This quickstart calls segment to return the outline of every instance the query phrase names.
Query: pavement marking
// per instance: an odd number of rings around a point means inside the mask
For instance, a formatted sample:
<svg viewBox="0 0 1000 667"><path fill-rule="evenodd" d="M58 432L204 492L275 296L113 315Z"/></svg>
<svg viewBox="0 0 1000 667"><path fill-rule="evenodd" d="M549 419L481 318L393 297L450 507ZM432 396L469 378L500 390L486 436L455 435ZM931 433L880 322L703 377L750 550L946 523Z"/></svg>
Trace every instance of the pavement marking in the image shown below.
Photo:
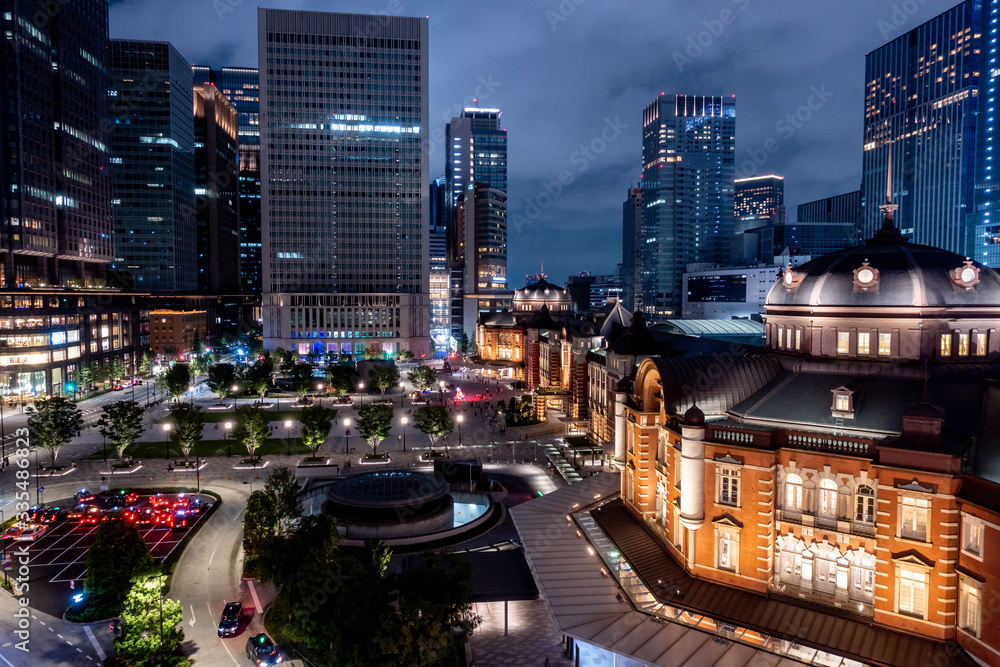
<svg viewBox="0 0 1000 667"><path fill-rule="evenodd" d="M57 632L57 636L61 639L65 639L64 636L58 633Z"/></svg>
<svg viewBox="0 0 1000 667"><path fill-rule="evenodd" d="M84 626L84 631L99 657L101 661L105 661L106 656L102 648L98 642L89 624Z"/></svg>
<svg viewBox="0 0 1000 667"><path fill-rule="evenodd" d="M229 649L227 644L220 636L219 640L230 657L237 666L240 667L240 664L233 655Z"/></svg>
<svg viewBox="0 0 1000 667"><path fill-rule="evenodd" d="M209 567L211 564L218 547L218 544L210 556L208 563Z"/></svg>
<svg viewBox="0 0 1000 667"><path fill-rule="evenodd" d="M12 663L5 658L1 653L0 655L0 659L10 667L15 667ZM235 658L234 661L235 663Z"/></svg>
<svg viewBox="0 0 1000 667"><path fill-rule="evenodd" d="M253 579L247 581L248 585L255 607L255 614L262 613L262 609L258 598L256 590L253 584Z"/></svg>
<svg viewBox="0 0 1000 667"><path fill-rule="evenodd" d="M240 508L240 509L234 517L232 522L236 522L239 518L240 514L244 511L245 508Z"/></svg>
<svg viewBox="0 0 1000 667"><path fill-rule="evenodd" d="M192 627L194 626L196 621L195 616L194 610L193 605L189 605L189 606L191 613L191 619L189 623Z"/></svg>

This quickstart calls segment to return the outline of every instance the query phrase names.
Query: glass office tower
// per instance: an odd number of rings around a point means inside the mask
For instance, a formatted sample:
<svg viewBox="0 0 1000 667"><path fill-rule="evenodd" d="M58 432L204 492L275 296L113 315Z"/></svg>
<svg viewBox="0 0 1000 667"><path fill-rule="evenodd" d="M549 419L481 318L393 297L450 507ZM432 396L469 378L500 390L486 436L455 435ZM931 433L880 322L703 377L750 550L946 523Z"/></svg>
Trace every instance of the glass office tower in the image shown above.
<svg viewBox="0 0 1000 667"><path fill-rule="evenodd" d="M643 306L652 317L678 316L681 311L682 274L687 263L728 261L734 222L734 168L736 105L735 97L688 96L663 94L643 110L642 177L643 200L641 270Z"/></svg>
<svg viewBox="0 0 1000 667"><path fill-rule="evenodd" d="M428 141L427 19L259 9L263 310L265 348L289 348L301 355L329 352L358 356L389 356L408 349L418 358L429 354L428 245Z"/></svg>

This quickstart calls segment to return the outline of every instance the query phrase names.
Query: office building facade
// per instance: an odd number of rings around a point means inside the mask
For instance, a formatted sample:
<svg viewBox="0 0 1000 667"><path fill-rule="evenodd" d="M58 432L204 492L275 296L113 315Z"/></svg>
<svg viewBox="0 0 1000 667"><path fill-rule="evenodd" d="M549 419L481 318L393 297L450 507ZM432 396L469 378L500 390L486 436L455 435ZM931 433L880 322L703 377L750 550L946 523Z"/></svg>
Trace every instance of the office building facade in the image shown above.
<svg viewBox="0 0 1000 667"><path fill-rule="evenodd" d="M194 87L196 209L198 230L198 288L200 292L212 294L236 294L240 288L239 184L237 112L214 84L201 84Z"/></svg>
<svg viewBox="0 0 1000 667"><path fill-rule="evenodd" d="M378 34L369 36L373 25L371 16L259 9L262 245L264 344L267 349L283 347L301 355L330 352L352 355L393 355L406 349L419 358L429 353L430 331L428 289L428 139L427 19L378 17ZM385 81L366 79L376 68Z"/></svg>
<svg viewBox="0 0 1000 667"><path fill-rule="evenodd" d="M452 338L451 331L451 318L450 277L448 259L447 207L446 202L447 195L445 177L440 177L431 182L429 206L430 215L429 234L429 293L431 312L431 336L437 350L446 350L450 348Z"/></svg>
<svg viewBox="0 0 1000 667"><path fill-rule="evenodd" d="M967 254L973 206L977 127L977 110L980 105L980 77L990 69L981 57L982 3L978 0L967 0L866 55L863 168L861 195L865 202L884 202L890 152L893 166L892 198L899 205L895 220L900 231L915 243L940 247L962 254ZM864 209L860 238L870 238L883 222L878 207L870 205ZM982 161L989 157L979 150Z"/></svg>
<svg viewBox="0 0 1000 667"><path fill-rule="evenodd" d="M852 223L859 226L862 219L862 210L863 204L860 190L858 190L801 204L797 208L797 220L803 222L830 223ZM881 198L875 203L881 203L885 197Z"/></svg>
<svg viewBox="0 0 1000 667"><path fill-rule="evenodd" d="M643 198L641 270L643 307L651 317L669 317L680 312L682 297L682 272L685 264L697 262L724 262L728 259L734 222L734 166L736 107L735 98L663 94L643 110L642 179Z"/></svg>
<svg viewBox="0 0 1000 667"><path fill-rule="evenodd" d="M636 186L629 188L628 195L622 206L622 256L621 271L622 297L625 308L631 312L642 310L642 275L641 271L642 263L642 188Z"/></svg>
<svg viewBox="0 0 1000 667"><path fill-rule="evenodd" d="M114 116L112 126L113 215L115 228L115 267L132 275L136 289L154 293L193 292L197 290L197 230L195 206L194 119L192 108L193 77L191 67L183 56L169 43L113 39L110 44L111 97Z"/></svg>
<svg viewBox="0 0 1000 667"><path fill-rule="evenodd" d="M740 234L754 228L769 224L773 225L783 222L785 218L784 193L784 177L773 174L739 179L734 180L734 208L735 220L734 233Z"/></svg>

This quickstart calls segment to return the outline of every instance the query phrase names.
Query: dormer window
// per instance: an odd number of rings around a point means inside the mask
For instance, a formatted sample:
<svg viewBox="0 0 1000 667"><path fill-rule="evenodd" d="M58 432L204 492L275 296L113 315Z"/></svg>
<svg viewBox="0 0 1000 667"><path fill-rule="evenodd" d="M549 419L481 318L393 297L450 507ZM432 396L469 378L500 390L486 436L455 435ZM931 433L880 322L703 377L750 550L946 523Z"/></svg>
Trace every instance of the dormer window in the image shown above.
<svg viewBox="0 0 1000 667"><path fill-rule="evenodd" d="M854 418L853 391L843 386L833 390L833 395L832 416L839 418Z"/></svg>

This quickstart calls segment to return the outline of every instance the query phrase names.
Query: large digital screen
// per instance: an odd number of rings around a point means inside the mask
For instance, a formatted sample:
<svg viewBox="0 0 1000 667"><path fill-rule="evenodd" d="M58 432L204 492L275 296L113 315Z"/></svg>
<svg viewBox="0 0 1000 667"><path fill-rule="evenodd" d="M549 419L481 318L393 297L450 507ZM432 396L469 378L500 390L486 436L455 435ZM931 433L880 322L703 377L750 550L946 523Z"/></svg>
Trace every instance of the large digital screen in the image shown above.
<svg viewBox="0 0 1000 667"><path fill-rule="evenodd" d="M747 277L744 273L740 275L701 276L693 276L688 279L688 301L694 303L717 302L730 302L741 303L746 302Z"/></svg>

